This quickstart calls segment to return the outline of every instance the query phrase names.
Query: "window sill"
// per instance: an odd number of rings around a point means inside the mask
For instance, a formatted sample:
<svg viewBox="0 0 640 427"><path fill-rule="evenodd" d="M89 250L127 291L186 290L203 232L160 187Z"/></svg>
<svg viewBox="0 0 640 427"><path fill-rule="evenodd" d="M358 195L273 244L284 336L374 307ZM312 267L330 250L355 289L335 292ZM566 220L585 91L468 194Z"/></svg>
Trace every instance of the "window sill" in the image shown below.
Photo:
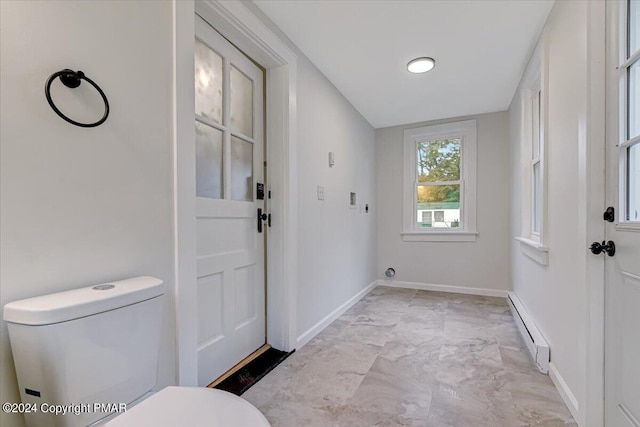
<svg viewBox="0 0 640 427"><path fill-rule="evenodd" d="M403 241L410 242L475 242L478 234L477 232L467 231L421 231L419 232L403 232L401 233Z"/></svg>
<svg viewBox="0 0 640 427"><path fill-rule="evenodd" d="M548 265L548 254L549 248L540 243L525 237L515 237L515 240L519 241L523 254L527 256L536 262L544 266Z"/></svg>

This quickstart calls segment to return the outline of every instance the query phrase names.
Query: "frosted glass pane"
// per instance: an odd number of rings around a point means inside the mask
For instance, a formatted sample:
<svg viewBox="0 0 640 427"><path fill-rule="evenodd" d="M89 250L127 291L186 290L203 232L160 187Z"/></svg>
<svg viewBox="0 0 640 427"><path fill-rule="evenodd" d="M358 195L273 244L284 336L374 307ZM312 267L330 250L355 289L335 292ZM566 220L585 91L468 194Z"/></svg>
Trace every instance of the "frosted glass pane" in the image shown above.
<svg viewBox="0 0 640 427"><path fill-rule="evenodd" d="M222 123L223 83L223 59L203 43L196 39L195 44L195 110L196 114L206 117L218 123Z"/></svg>
<svg viewBox="0 0 640 427"><path fill-rule="evenodd" d="M230 106L230 123L233 130L250 137L253 137L253 82L241 72L232 66L230 77L230 91L231 95Z"/></svg>
<svg viewBox="0 0 640 427"><path fill-rule="evenodd" d="M456 181L460 179L460 152L461 138L434 140L417 143L417 178L418 182Z"/></svg>
<svg viewBox="0 0 640 427"><path fill-rule="evenodd" d="M196 121L196 196L219 199L222 198L223 179L222 172L222 132L216 129Z"/></svg>
<svg viewBox="0 0 640 427"><path fill-rule="evenodd" d="M637 60L630 68L628 72L629 74L628 105L629 134L628 139L631 139L640 134L640 60Z"/></svg>
<svg viewBox="0 0 640 427"><path fill-rule="evenodd" d="M253 144L250 143L233 136L231 138L231 200L253 201Z"/></svg>
<svg viewBox="0 0 640 427"><path fill-rule="evenodd" d="M629 5L629 56L639 49L640 49L640 0L630 0Z"/></svg>
<svg viewBox="0 0 640 427"><path fill-rule="evenodd" d="M640 221L640 143L638 143L628 148L627 186L628 190L627 199L628 197L627 220L632 221Z"/></svg>
<svg viewBox="0 0 640 427"><path fill-rule="evenodd" d="M417 228L455 228L460 227L461 218L460 214L461 210L460 185L434 185L419 185L417 188Z"/></svg>

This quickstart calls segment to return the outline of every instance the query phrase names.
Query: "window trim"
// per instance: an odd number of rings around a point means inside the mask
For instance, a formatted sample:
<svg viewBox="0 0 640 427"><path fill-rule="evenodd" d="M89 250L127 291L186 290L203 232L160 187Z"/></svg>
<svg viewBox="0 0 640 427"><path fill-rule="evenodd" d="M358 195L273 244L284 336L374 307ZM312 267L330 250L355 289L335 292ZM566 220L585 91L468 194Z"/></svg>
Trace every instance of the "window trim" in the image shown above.
<svg viewBox="0 0 640 427"><path fill-rule="evenodd" d="M477 136L477 120L467 120L419 127L405 130L403 144L404 155L403 182L403 228L401 233L404 241L433 241L437 242L448 241L475 241L477 236L476 225ZM417 227L416 189L418 184L416 179L417 175L417 142L425 140L442 139L447 138L461 138L460 157L460 167L461 219L461 227L453 229L441 228L425 230Z"/></svg>
<svg viewBox="0 0 640 427"><path fill-rule="evenodd" d="M547 177L547 148L548 114L547 95L548 91L547 64L547 50L546 37L544 32L524 72L520 91L521 97L521 128L520 132L521 164L522 177L521 184L521 221L520 234L514 238L519 242L523 254L542 265L548 265L548 232L547 209L548 204ZM540 196L538 200L539 205L540 225L539 230L535 231L536 207L536 201L534 175L534 167L539 163L539 186ZM532 102L539 97L539 105L537 110L539 131L535 132L534 127L534 115L536 111ZM539 145L538 150L534 150L534 143ZM537 132L538 139L534 138Z"/></svg>

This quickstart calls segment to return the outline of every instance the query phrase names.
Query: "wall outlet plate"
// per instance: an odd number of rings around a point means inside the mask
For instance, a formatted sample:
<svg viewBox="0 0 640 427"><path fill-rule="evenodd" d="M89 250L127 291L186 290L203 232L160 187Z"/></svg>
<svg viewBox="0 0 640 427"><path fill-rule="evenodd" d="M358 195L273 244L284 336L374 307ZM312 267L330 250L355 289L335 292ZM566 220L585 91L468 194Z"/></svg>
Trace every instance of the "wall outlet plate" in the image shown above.
<svg viewBox="0 0 640 427"><path fill-rule="evenodd" d="M317 199L320 200L325 200L325 187L323 186L318 185L317 188Z"/></svg>

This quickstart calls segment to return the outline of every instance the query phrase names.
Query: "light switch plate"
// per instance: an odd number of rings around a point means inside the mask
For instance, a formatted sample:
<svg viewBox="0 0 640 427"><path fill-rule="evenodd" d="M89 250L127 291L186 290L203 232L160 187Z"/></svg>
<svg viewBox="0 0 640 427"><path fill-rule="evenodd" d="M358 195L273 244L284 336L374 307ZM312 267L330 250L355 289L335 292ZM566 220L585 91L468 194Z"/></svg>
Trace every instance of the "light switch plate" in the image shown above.
<svg viewBox="0 0 640 427"><path fill-rule="evenodd" d="M317 188L317 199L320 200L325 200L325 187L323 186L318 185Z"/></svg>

